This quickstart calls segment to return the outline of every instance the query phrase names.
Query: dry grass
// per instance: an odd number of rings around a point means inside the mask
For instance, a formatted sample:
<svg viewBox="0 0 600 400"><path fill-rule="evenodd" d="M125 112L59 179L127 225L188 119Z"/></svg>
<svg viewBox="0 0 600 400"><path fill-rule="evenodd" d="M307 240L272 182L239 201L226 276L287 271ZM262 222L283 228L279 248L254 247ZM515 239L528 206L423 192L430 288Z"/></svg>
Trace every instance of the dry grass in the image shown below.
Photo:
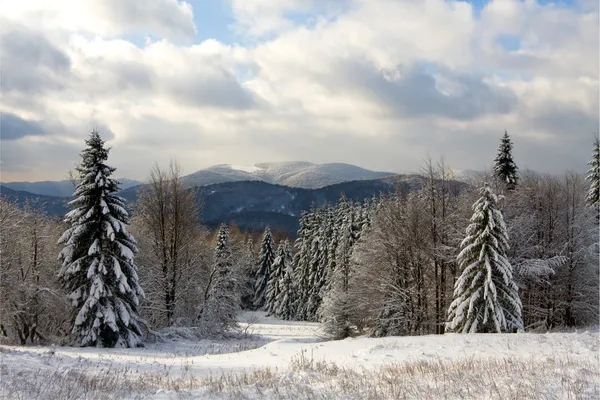
<svg viewBox="0 0 600 400"><path fill-rule="evenodd" d="M540 360L494 359L481 360L471 359L456 361L417 361L399 364L390 364L379 368L358 370L338 367L335 363L315 360L303 353L294 359L288 373L275 375L271 380L262 378L253 382L238 382L230 377L226 378L228 385L220 384L212 389L233 399L260 398L285 399L363 399L367 400L390 399L595 399L600 398L600 373L597 360L582 361L549 359Z"/></svg>
<svg viewBox="0 0 600 400"><path fill-rule="evenodd" d="M565 359L468 359L457 361L433 360L392 364L372 369L352 369L340 367L333 363L317 360L305 353L300 353L286 371L263 369L198 379L182 364L182 374L172 374L168 369L161 373L107 368L103 369L89 363L83 363L76 368L67 369L59 367L17 371L8 370L6 364L2 368L0 394L13 399L145 399L166 391L171 399L205 398L246 399L362 399L366 400L399 399L600 399L600 374L597 360L592 358L586 361Z"/></svg>

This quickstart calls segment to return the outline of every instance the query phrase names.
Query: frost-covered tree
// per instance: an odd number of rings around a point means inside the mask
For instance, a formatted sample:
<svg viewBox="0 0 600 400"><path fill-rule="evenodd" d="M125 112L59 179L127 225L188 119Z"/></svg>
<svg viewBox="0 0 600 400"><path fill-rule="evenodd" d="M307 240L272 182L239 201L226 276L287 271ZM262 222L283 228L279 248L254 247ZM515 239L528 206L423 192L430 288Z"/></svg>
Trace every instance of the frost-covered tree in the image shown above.
<svg viewBox="0 0 600 400"><path fill-rule="evenodd" d="M600 210L600 139L596 138L594 145L593 155L588 164L590 168L587 173L587 178L586 178L589 182L589 190L587 196L587 203L589 206Z"/></svg>
<svg viewBox="0 0 600 400"><path fill-rule="evenodd" d="M45 215L37 202L27 202L22 207L0 195L0 342L6 336L10 342L25 344L42 344L47 343L60 336L68 326L69 302L56 279L56 255L60 250L56 242L63 232L64 226L58 221Z"/></svg>
<svg viewBox="0 0 600 400"><path fill-rule="evenodd" d="M518 168L514 161L512 153L513 145L507 132L505 131L498 150L498 154L494 161L494 173L497 179L505 185L508 190L512 190L516 187L518 179L517 172Z"/></svg>
<svg viewBox="0 0 600 400"><path fill-rule="evenodd" d="M74 311L72 321L72 339L74 344L81 346L95 346L112 347L119 346L134 347L142 345L142 329L145 324L138 315L139 299L145 295L138 283L137 269L134 260L134 255L137 251L136 242L126 229L129 219L125 206L125 200L115 194L119 189L119 183L110 177L116 169L105 164L109 152L98 132L94 130L86 142L87 147L81 152L82 160L77 170L81 179L74 193L75 199L69 203L74 209L66 215L65 221L71 225L64 233L58 242L65 245L59 256L62 266L59 276L69 295Z"/></svg>
<svg viewBox="0 0 600 400"><path fill-rule="evenodd" d="M250 310L253 309L253 304L256 267L256 260L253 240L252 236L248 236L244 247L240 252L242 266L244 273L241 291L241 305L242 309Z"/></svg>
<svg viewBox="0 0 600 400"><path fill-rule="evenodd" d="M407 195L399 191L394 195L383 199L372 221L372 225L364 234L353 250L351 272L349 279L350 318L357 326L369 326L370 336L409 335L423 333L429 333L426 315L427 307L427 292L433 289L432 285L427 288L425 269L429 261L427 257L428 243L427 216L421 200L417 194Z"/></svg>
<svg viewBox="0 0 600 400"><path fill-rule="evenodd" d="M273 313L278 317L285 320L290 320L294 318L296 313L295 305L296 303L296 298L295 298L297 290L296 286L293 260L291 247L287 239L284 243L283 257L285 261L284 263L285 267L279 284L280 290L279 295L276 297L273 309Z"/></svg>
<svg viewBox="0 0 600 400"><path fill-rule="evenodd" d="M205 299L199 315L199 319L200 327L204 333L211 335L223 333L236 326L236 315L239 310L240 306L239 276L233 266L233 260L228 228L226 224L222 224L218 232L215 248L213 269L209 278L205 292Z"/></svg>
<svg viewBox="0 0 600 400"><path fill-rule="evenodd" d="M350 316L352 308L351 301L348 291L349 284L350 270L348 266L340 265L332 273L329 288L323 299L322 305L319 311L320 320L323 322L324 332L334 339L342 339L350 336L353 330Z"/></svg>
<svg viewBox="0 0 600 400"><path fill-rule="evenodd" d="M318 321L318 311L321 306L322 301L329 276L327 269L328 265L329 243L332 235L331 214L331 207L325 207L317 211L315 217L316 229L313 231L310 254L310 263L308 279L309 284L308 297L304 305L307 320L314 321Z"/></svg>
<svg viewBox="0 0 600 400"><path fill-rule="evenodd" d="M473 206L474 212L467 230L467 235L461 244L462 250L458 256L458 261L462 273L455 283L454 298L448 310L447 329L454 332L473 333L509 332L523 328L522 315L522 307L517 285L514 281L512 267L507 259L508 243L508 233L499 205L499 198L486 183L480 190L481 197Z"/></svg>
<svg viewBox="0 0 600 400"><path fill-rule="evenodd" d="M296 320L305 320L307 317L305 304L307 303L310 292L310 284L309 280L310 266L310 259L313 230L315 226L314 219L314 208L309 212L303 212L300 217L298 234L295 243L295 247L294 266L296 287L295 302L294 308L296 311Z"/></svg>
<svg viewBox="0 0 600 400"><path fill-rule="evenodd" d="M275 258L275 247L273 237L270 229L268 226L263 235L259 256L258 266L256 272L256 276L254 296L254 307L258 309L265 307L266 297L266 292L272 269L273 262Z"/></svg>
<svg viewBox="0 0 600 400"><path fill-rule="evenodd" d="M138 264L145 266L139 273L146 292L145 315L154 327L170 326L174 324L188 324L196 319L198 306L192 299L198 299L197 282L205 279L212 266L209 261L213 245L202 240L203 232L200 222L200 213L195 191L186 187L183 182L181 169L178 163L172 160L167 168L160 168L157 164L151 169L147 183L138 190L131 230L137 234L140 253Z"/></svg>
<svg viewBox="0 0 600 400"><path fill-rule="evenodd" d="M268 314L275 314L276 308L276 303L280 296L282 291L283 278L286 272L287 267L290 263L291 253L289 242L286 240L280 242L277 249L277 255L273 262L270 276L267 284L265 305L265 309Z"/></svg>

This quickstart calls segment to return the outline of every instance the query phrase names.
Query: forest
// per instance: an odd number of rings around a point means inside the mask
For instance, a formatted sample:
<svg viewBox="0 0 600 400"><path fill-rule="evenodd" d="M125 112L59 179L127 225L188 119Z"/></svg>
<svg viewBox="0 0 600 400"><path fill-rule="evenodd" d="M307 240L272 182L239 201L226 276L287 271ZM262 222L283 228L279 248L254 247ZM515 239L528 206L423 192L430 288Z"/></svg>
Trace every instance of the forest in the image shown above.
<svg viewBox="0 0 600 400"><path fill-rule="evenodd" d="M303 211L295 240L277 232L243 232L225 223L214 231L204 226L194 190L184 185L180 168L175 160L165 168L155 165L132 205L117 195L119 183L110 176L116 171L108 162L109 151L98 132L93 131L86 143L77 172L79 180L70 203L71 211L60 221L45 215L40 204L31 203L22 208L0 196L0 344L52 344L107 347L139 347L168 327L190 327L201 337L217 337L235 329L241 310L264 310L268 315L285 320L321 322L329 339L366 335L377 337L457 333L544 332L598 324L599 312L600 142L594 141L587 177L571 171L559 176L519 169L512 156L513 140L505 132L491 170L460 178L442 161L425 160L418 188L405 188L359 203L342 196L337 203Z"/></svg>

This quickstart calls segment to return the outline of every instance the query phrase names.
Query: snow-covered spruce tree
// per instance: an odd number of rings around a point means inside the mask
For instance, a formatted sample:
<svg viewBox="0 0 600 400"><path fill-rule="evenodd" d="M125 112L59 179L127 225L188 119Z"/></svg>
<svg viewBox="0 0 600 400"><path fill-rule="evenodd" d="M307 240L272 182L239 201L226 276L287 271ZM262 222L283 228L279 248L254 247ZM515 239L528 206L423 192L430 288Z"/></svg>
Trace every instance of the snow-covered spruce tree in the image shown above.
<svg viewBox="0 0 600 400"><path fill-rule="evenodd" d="M587 178L586 178L589 182L589 190L587 196L587 204L592 207L600 211L600 139L596 138L594 145L594 150L593 155L591 159L588 163L590 168L587 173ZM600 212L597 214L600 215Z"/></svg>
<svg viewBox="0 0 600 400"><path fill-rule="evenodd" d="M323 323L325 333L334 339L342 339L348 337L352 334L352 330L350 319L351 308L350 299L348 292L350 272L349 266L338 265L336 269L333 271L329 285L329 289L323 299L319 313L320 319Z"/></svg>
<svg viewBox="0 0 600 400"><path fill-rule="evenodd" d="M283 258L285 267L279 284L280 290L279 294L275 300L274 309L274 315L285 320L290 320L294 318L296 313L295 307L296 301L296 287L294 266L291 246L287 240L284 243Z"/></svg>
<svg viewBox="0 0 600 400"><path fill-rule="evenodd" d="M508 332L523 329L522 306L516 283L514 282L512 268L507 258L508 244L508 233L499 205L499 198L486 183L480 190L481 196L473 206L474 212L466 232L467 236L461 244L462 250L458 256L458 260L462 273L455 283L454 298L448 310L448 321L446 326L449 331L464 333L477 333Z"/></svg>
<svg viewBox="0 0 600 400"><path fill-rule="evenodd" d="M210 276L205 292L205 297L203 305L200 311L199 320L201 330L209 336L223 333L236 326L236 315L240 308L240 299L239 278L233 265L233 260L229 234L229 229L227 225L222 224L218 232L215 248L213 269Z"/></svg>
<svg viewBox="0 0 600 400"><path fill-rule="evenodd" d="M138 282L137 269L134 263L134 255L137 251L135 239L126 231L129 219L124 200L114 194L119 190L118 182L110 177L115 169L105 164L109 152L98 132L94 130L86 142L87 147L81 154L82 160L77 169L81 181L74 192L75 199L69 203L76 208L66 215L65 221L71 225L58 241L66 245L59 255L62 265L59 276L64 287L68 292L74 310L72 320L72 340L74 345L112 347L119 346L134 347L142 345L142 329L146 324L138 315L139 298L143 297L144 293Z"/></svg>
<svg viewBox="0 0 600 400"><path fill-rule="evenodd" d="M245 247L241 253L244 272L244 278L241 289L241 305L242 309L249 310L253 309L253 305L254 293L256 261L254 246L253 237L249 235Z"/></svg>
<svg viewBox="0 0 600 400"><path fill-rule="evenodd" d="M270 229L268 226L264 232L260 250L258 266L257 267L255 279L254 302L254 307L259 310L265 306L266 298L266 292L272 269L273 262L275 258L275 247L273 237Z"/></svg>
<svg viewBox="0 0 600 400"><path fill-rule="evenodd" d="M325 275L327 265L328 241L327 213L329 212L329 208L322 208L316 212L314 221L315 225L312 236L312 241L310 247L310 256L308 278L308 296L304 304L306 320L311 321L318 321L318 311L321 305L323 294L322 290L325 285Z"/></svg>
<svg viewBox="0 0 600 400"><path fill-rule="evenodd" d="M338 231L339 233L337 251L336 258L337 256L336 268L341 268L346 271L349 270L351 261L352 249L359 235L358 231L359 227L357 223L356 213L358 209L344 199L343 197L338 206Z"/></svg>
<svg viewBox="0 0 600 400"><path fill-rule="evenodd" d="M507 190L514 190L517 184L518 179L517 172L518 168L514 162L512 153L513 145L507 132L505 131L498 150L498 154L494 161L494 175L500 182L504 184Z"/></svg>
<svg viewBox="0 0 600 400"><path fill-rule="evenodd" d="M303 212L300 217L298 234L295 243L296 252L294 258L294 276L296 285L296 292L294 298L295 303L294 308L296 312L295 319L300 320L307 320L305 303L307 303L310 289L309 275L310 269L310 248L312 241L312 234L314 226L313 222L314 218L314 208L309 212Z"/></svg>
<svg viewBox="0 0 600 400"><path fill-rule="evenodd" d="M282 290L280 286L286 269L288 260L286 256L286 246L289 247L289 243L282 241L278 244L277 251L277 255L274 260L271 269L265 295L265 309L269 315L275 314L276 301L279 297Z"/></svg>

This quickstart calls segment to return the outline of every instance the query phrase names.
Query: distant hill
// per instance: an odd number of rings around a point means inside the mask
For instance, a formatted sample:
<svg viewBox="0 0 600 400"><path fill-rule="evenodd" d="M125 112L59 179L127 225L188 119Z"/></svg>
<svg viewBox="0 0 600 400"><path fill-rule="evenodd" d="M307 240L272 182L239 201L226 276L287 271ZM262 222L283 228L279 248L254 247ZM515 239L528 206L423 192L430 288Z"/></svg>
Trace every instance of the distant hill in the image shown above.
<svg viewBox="0 0 600 400"><path fill-rule="evenodd" d="M24 191L19 191L8 188L0 184L0 195L20 205L24 205L29 202L33 206L42 209L52 216L60 217L62 218L69 209L67 203L70 199L65 197L39 195Z"/></svg>
<svg viewBox="0 0 600 400"><path fill-rule="evenodd" d="M59 181L51 181L29 182L14 182L0 183L3 187L17 191L23 191L38 195L62 197L67 197L71 196L74 190L73 182L69 180L63 180ZM144 183L142 182L125 178L120 178L116 179L121 183L121 188L122 190L142 184Z"/></svg>
<svg viewBox="0 0 600 400"><path fill-rule="evenodd" d="M369 198L394 191L399 184L408 189L421 185L417 178L410 177L399 179L394 178L346 182L315 189L296 188L259 181L247 181L219 183L195 188L197 194L198 202L202 204L203 211L202 218L205 224L214 227L223 222L232 222L237 224L241 229L262 230L268 225L274 230L296 234L299 218L302 212L310 209L312 205L318 206L337 203L342 193L352 200L361 202ZM120 195L133 203L137 198L137 192L140 187L134 187L121 192Z"/></svg>
<svg viewBox="0 0 600 400"><path fill-rule="evenodd" d="M202 222L211 227L215 227L224 222L237 224L240 228L255 231L263 230L268 225L274 230L295 235L298 229L299 218L302 212L310 209L312 205L336 204L343 192L348 199L361 202L371 197L392 192L399 188L413 190L421 187L425 179L416 175L400 175L378 179L345 182L316 189L296 188L259 181L246 181L218 183L189 189L196 192L198 204L202 205ZM49 214L62 217L67 210L67 202L69 198L36 195L31 193L0 187L0 194L23 204L27 201L36 201L44 206ZM119 192L131 205L136 201L138 192L142 186L134 186ZM463 184L456 181L455 185L458 191Z"/></svg>
<svg viewBox="0 0 600 400"><path fill-rule="evenodd" d="M320 188L340 183L361 180L369 180L395 176L395 173L371 171L354 165L339 163L317 164L299 161L295 162L261 163L250 166L231 164L218 165L203 169L183 177L184 183L189 187L203 186L221 183L247 181L258 181L298 188L313 189ZM17 191L23 191L38 195L62 197L68 197L72 195L74 188L73 183L69 179L59 181L21 182L12 182L0 183L4 187ZM125 178L118 178L122 191L140 185L144 182Z"/></svg>
<svg viewBox="0 0 600 400"><path fill-rule="evenodd" d="M262 163L249 166L230 164L218 165L203 169L184 177L183 182L190 187L202 186L219 183L242 181L261 181L274 184L278 184L297 188L314 189L349 181L377 179L397 175L393 173L372 171L349 164L337 163L319 164L300 161L296 162Z"/></svg>

